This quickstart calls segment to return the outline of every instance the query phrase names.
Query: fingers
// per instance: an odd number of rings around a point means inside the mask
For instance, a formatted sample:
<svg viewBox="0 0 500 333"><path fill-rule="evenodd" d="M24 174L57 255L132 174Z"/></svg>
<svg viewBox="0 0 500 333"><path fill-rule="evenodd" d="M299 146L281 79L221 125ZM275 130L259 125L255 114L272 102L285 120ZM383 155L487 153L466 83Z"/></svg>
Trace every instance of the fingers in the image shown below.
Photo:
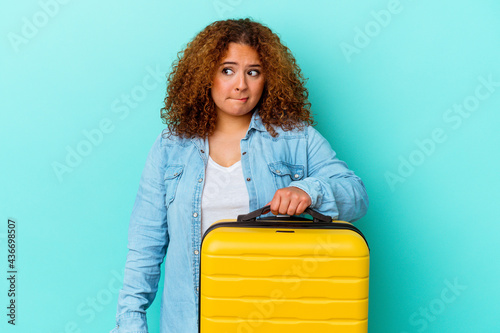
<svg viewBox="0 0 500 333"><path fill-rule="evenodd" d="M288 187L277 190L274 196L270 203L271 212L276 215L280 214L283 215L295 215L302 214L306 208L310 206L311 200L308 194L304 191L298 188L294 187Z"/></svg>
<svg viewBox="0 0 500 333"><path fill-rule="evenodd" d="M295 215L297 215L301 214L310 206L311 202L307 203L306 201L303 201L299 203L296 209Z"/></svg>
<svg viewBox="0 0 500 333"><path fill-rule="evenodd" d="M279 214L280 202L280 196L278 192L275 192L275 193L272 200L269 203L271 211L272 214L277 215Z"/></svg>

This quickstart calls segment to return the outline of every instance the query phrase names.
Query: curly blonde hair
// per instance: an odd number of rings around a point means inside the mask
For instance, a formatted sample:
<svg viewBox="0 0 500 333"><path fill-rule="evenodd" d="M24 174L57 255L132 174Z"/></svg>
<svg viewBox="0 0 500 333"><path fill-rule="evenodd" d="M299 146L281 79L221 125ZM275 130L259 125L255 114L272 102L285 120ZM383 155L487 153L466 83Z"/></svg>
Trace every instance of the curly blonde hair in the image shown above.
<svg viewBox="0 0 500 333"><path fill-rule="evenodd" d="M260 100L257 105L262 121L268 131L274 138L277 134L274 127L278 126L286 131L303 127L306 123L312 125L313 121L304 77L290 50L280 42L280 38L266 26L246 18L245 19L217 21L209 25L190 42L184 51L179 52L167 80L168 84L165 105L161 110L161 117L171 133L186 138L198 137L205 138L214 133L217 114L210 90L217 67L226 54L230 43L236 43L250 46L256 50L259 55L265 77L265 86Z"/></svg>

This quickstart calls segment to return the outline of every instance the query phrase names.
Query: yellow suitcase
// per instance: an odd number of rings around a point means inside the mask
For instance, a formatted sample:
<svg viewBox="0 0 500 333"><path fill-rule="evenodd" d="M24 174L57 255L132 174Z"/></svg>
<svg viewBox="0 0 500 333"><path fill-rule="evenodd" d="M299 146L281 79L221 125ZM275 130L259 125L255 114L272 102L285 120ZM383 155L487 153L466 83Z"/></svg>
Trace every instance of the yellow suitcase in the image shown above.
<svg viewBox="0 0 500 333"><path fill-rule="evenodd" d="M204 235L201 246L201 255L199 327L201 333L311 333L330 332L353 333L367 332L369 275L369 250L367 242L361 232L349 223L337 221L309 209L305 212L313 217L314 221L296 218L275 218L255 219L260 215L269 212L269 205L246 215L238 216L238 221L222 221L211 226Z"/></svg>

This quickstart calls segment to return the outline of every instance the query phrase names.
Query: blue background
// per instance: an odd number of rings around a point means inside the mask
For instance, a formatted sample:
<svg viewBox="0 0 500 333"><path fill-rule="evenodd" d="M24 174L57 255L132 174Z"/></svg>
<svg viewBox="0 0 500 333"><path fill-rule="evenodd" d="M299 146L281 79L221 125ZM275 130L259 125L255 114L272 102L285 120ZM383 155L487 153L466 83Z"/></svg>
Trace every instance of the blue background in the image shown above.
<svg viewBox="0 0 500 333"><path fill-rule="evenodd" d="M306 76L317 126L340 156L365 182L372 202L367 216L355 224L366 234L371 247L370 332L500 332L500 258L498 212L500 120L500 4L494 1L314 1L210 0L126 2L29 0L4 4L0 17L0 169L0 268L0 332L107 332L113 327L118 291L125 261L128 221L147 152L163 126L159 116L165 94L165 77L177 53L206 25L218 19L249 16L273 28L292 51ZM7 324L7 218L17 222L17 314L15 327ZM151 332L158 332L159 296L148 313Z"/></svg>

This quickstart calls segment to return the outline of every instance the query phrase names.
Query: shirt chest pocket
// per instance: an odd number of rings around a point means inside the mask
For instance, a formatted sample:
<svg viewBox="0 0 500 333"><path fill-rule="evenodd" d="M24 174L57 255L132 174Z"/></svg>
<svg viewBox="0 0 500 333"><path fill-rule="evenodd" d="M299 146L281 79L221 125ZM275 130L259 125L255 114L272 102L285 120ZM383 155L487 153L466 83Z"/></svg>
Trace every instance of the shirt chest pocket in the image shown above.
<svg viewBox="0 0 500 333"><path fill-rule="evenodd" d="M169 165L166 169L164 176L165 194L165 205L167 209L175 198L177 187L184 169L184 165Z"/></svg>
<svg viewBox="0 0 500 333"><path fill-rule="evenodd" d="M292 181L302 180L304 177L304 169L305 169L303 165L298 165L290 164L286 162L274 162L268 164L270 170L273 176L274 182L277 189L289 186Z"/></svg>

